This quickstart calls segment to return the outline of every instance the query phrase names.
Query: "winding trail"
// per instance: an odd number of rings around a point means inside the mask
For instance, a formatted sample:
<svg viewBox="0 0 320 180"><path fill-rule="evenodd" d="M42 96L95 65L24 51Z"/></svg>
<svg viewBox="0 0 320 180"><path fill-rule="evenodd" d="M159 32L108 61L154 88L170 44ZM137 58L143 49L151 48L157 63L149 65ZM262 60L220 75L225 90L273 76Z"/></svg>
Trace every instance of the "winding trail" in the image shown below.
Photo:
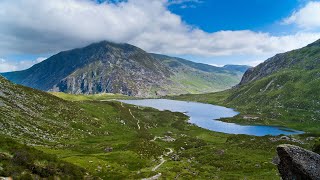
<svg viewBox="0 0 320 180"><path fill-rule="evenodd" d="M163 158L163 155L162 155L158 158L160 159L160 163L153 168L152 171L155 171L165 162L167 161Z"/></svg>
<svg viewBox="0 0 320 180"><path fill-rule="evenodd" d="M137 126L140 131L140 120L138 119L132 114L131 109L129 109L129 112L132 117L136 120L137 120Z"/></svg>
<svg viewBox="0 0 320 180"><path fill-rule="evenodd" d="M170 151L168 152L167 152L162 155L158 157L160 159L160 163L153 168L152 167L152 171L155 171L162 166L164 162L165 164L166 160L165 161L164 156L168 156L174 152L172 148L167 148L166 149ZM162 174L160 173L157 174L151 177L147 178L140 179L143 180L156 180L160 178Z"/></svg>
<svg viewBox="0 0 320 180"><path fill-rule="evenodd" d="M157 174L151 177L147 178L140 179L143 180L155 180L159 179L162 174L160 173Z"/></svg>
<svg viewBox="0 0 320 180"><path fill-rule="evenodd" d="M159 167L162 167L160 166L164 164L163 163L167 162L166 161L163 156L162 154L161 156L157 157L160 159L160 163L153 168L152 171L156 171ZM165 148L169 150L170 151L164 154L166 156L167 156L173 153L173 149L169 148Z"/></svg>

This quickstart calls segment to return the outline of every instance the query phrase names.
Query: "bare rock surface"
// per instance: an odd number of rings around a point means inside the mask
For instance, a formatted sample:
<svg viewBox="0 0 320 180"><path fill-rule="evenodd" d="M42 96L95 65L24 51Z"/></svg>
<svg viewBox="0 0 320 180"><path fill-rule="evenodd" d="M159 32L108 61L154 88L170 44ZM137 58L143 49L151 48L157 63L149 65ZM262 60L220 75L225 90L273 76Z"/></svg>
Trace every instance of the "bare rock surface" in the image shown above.
<svg viewBox="0 0 320 180"><path fill-rule="evenodd" d="M320 180L320 155L311 151L306 150L300 147L292 145L285 144L283 145L279 145L277 148L277 152L280 159L280 161L278 165L278 169L281 175L284 180L300 179L313 180Z"/></svg>

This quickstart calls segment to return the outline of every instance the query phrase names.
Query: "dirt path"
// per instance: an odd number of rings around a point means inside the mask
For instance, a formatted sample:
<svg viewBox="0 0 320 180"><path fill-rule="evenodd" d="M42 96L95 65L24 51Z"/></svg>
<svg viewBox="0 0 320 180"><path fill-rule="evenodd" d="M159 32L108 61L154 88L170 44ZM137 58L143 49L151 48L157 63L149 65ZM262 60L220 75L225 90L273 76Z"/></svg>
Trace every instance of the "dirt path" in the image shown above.
<svg viewBox="0 0 320 180"><path fill-rule="evenodd" d="M134 118L136 117L132 114L131 109L129 109L129 112L132 117L136 120L137 120L137 126L140 131L140 120L136 118Z"/></svg>
<svg viewBox="0 0 320 180"><path fill-rule="evenodd" d="M162 155L158 158L160 159L160 163L153 168L152 171L155 171L165 162L167 161L163 158L163 155Z"/></svg>
<svg viewBox="0 0 320 180"><path fill-rule="evenodd" d="M151 177L147 178L143 178L142 180L156 180L160 178L162 174L160 173L157 174Z"/></svg>
<svg viewBox="0 0 320 180"><path fill-rule="evenodd" d="M165 148L169 150L170 151L165 154L167 156L173 153L173 149L171 148Z"/></svg>
<svg viewBox="0 0 320 180"><path fill-rule="evenodd" d="M160 159L160 163L153 168L152 171L156 171L157 169L161 167L161 165L164 165L162 164L166 162L166 161L163 156L162 154L161 156L157 157ZM172 152L173 154L173 149L169 148L165 148L169 150L169 152L168 152L163 155L167 156L171 154Z"/></svg>
<svg viewBox="0 0 320 180"><path fill-rule="evenodd" d="M151 141L157 141L155 140L162 138L159 136L155 136L154 139L150 140Z"/></svg>

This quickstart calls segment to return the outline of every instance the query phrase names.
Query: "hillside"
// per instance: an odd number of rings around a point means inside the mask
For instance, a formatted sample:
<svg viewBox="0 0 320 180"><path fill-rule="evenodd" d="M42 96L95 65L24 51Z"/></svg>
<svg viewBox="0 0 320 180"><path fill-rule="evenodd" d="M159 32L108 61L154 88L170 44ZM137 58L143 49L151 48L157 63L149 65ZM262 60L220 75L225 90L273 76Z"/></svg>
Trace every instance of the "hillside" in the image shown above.
<svg viewBox="0 0 320 180"><path fill-rule="evenodd" d="M279 54L267 60L263 63L246 71L239 85L233 89L218 93L191 96L193 95L177 97L178 99L202 101L205 102L216 103L235 108L243 114L235 118L227 120L228 121L247 123L266 124L279 125L315 132L319 132L320 126L320 111L320 85L320 45L318 41L303 48L285 53Z"/></svg>
<svg viewBox="0 0 320 180"><path fill-rule="evenodd" d="M278 54L268 59L264 62L255 67L250 69L246 71L240 83L240 85L255 81L276 73L287 70L300 70L309 71L313 70L320 69L320 51L319 53L320 45L320 40L316 41L303 48L284 53Z"/></svg>
<svg viewBox="0 0 320 180"><path fill-rule="evenodd" d="M52 95L36 90L18 85L13 84L7 80L0 76L0 118L1 134L9 135L11 137L19 139L23 138L30 139L29 143L36 143L41 144L54 143L58 141L65 140L76 139L83 136L82 130L89 131L89 129L96 125L94 119L87 117L82 109L66 101L60 99ZM80 122L76 128L74 122ZM73 122L69 120L73 118Z"/></svg>
<svg viewBox="0 0 320 180"><path fill-rule="evenodd" d="M238 65L232 65L233 68L217 67L205 64L192 62L184 59L157 54L151 54L155 59L159 61L171 70L173 75L169 77L171 81L175 82L176 85L170 87L175 88L180 87L180 89L185 89L185 92L182 94L189 93L199 93L214 92L224 90L229 88L237 84L240 80L244 72L241 68L247 69L250 67ZM181 94L180 92L175 94Z"/></svg>
<svg viewBox="0 0 320 180"><path fill-rule="evenodd" d="M54 95L79 102L71 102L60 99L44 92L13 84L0 77L0 115L1 128L0 135L0 177L13 177L13 179L38 179L42 178L51 179L137 179L159 177L166 179L173 179L178 176L182 179L237 179L243 177L250 179L262 178L267 179L278 179L277 170L271 161L275 154L275 147L283 142L297 143L285 140L273 142L269 140L270 136L262 137L255 137L243 135L231 135L204 130L186 122L187 117L183 114L166 111L158 111L154 109L131 106L117 102L101 101L100 95L86 97L60 93ZM310 148L310 142L303 137L296 136L304 142L303 147ZM115 95L107 95L102 95L108 100Z"/></svg>
<svg viewBox="0 0 320 180"><path fill-rule="evenodd" d="M52 91L76 94L86 94L109 93L121 94L140 97L148 97L175 94L212 92L229 88L238 83L243 72L237 70L220 68L180 59L178 64L183 64L182 69L163 62L163 57L172 61L177 62L177 58L172 58L167 56L158 56L148 53L137 47L127 44L118 44L104 41L81 48L61 52L34 66L26 70L6 73L1 74L12 82L45 91Z"/></svg>

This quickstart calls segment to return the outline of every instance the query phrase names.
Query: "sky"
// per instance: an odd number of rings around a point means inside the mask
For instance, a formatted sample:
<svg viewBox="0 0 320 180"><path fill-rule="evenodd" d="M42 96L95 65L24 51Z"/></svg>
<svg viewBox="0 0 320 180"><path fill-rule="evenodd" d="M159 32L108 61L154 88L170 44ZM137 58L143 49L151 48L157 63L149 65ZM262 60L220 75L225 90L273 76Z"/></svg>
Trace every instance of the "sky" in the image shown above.
<svg viewBox="0 0 320 180"><path fill-rule="evenodd" d="M28 68L61 51L85 46L91 43L106 40L121 43L128 43L139 47L148 52L158 53L185 58L194 61L219 66L227 64L242 64L254 66L276 54L299 48L320 39L320 0L14 0L0 0L0 72L15 71Z"/></svg>

